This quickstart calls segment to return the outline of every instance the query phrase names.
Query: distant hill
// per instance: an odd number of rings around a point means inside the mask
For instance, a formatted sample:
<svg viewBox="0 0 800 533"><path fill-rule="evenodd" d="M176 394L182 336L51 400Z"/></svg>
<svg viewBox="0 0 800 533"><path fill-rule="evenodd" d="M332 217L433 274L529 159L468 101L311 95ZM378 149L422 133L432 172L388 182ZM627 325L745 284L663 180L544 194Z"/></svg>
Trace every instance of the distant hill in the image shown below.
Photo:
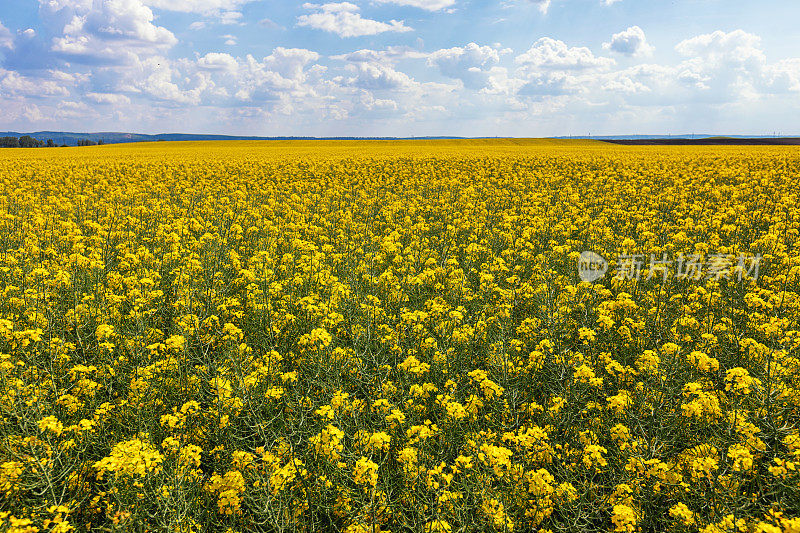
<svg viewBox="0 0 800 533"><path fill-rule="evenodd" d="M762 135L728 135L724 136L707 134L679 134L677 135L626 135L572 136L566 136L552 137L558 139L588 139L604 141L612 141L623 140L627 141L664 140L674 139L697 140L713 138L722 139L770 139L793 138L793 137L770 135L772 136Z"/></svg>
<svg viewBox="0 0 800 533"><path fill-rule="evenodd" d="M673 137L667 138L625 139L601 139L605 142L623 145L735 145L751 145L760 146L771 145L794 146L800 145L800 138L796 137L729 137L713 136L715 137L693 138L677 138Z"/></svg>
<svg viewBox="0 0 800 533"><path fill-rule="evenodd" d="M0 132L0 137L10 136L17 137L28 135L36 139L44 141L51 139L58 145L77 146L79 140L87 139L96 143L102 140L105 144L140 142L175 141L253 140L405 140L409 139L426 140L454 140L486 137L435 136L412 137L317 137L283 136L268 137L258 136L239 136L204 134L167 133L154 135L120 132L100 132L84 133L52 131L26 132ZM549 137L553 139L568 139L583 140L588 139L625 144L797 144L797 137L775 136L746 136L736 135L724 137L704 134L682 134L680 135L627 135L605 136L569 136Z"/></svg>
<svg viewBox="0 0 800 533"><path fill-rule="evenodd" d="M85 139L95 142L102 141L107 144L112 144L136 142L173 141L202 141L225 140L354 140L367 139L363 137L297 137L283 136L275 137L241 136L169 133L153 135L119 132L102 132L84 133L45 131L27 133L13 132L0 132L0 137L10 136L17 137L28 135L36 139L46 141L51 138L57 145L77 146L79 140ZM414 139L460 139L464 137L456 137L443 136L439 137L414 137ZM376 137L368 139L383 140L398 140L403 138L395 137Z"/></svg>

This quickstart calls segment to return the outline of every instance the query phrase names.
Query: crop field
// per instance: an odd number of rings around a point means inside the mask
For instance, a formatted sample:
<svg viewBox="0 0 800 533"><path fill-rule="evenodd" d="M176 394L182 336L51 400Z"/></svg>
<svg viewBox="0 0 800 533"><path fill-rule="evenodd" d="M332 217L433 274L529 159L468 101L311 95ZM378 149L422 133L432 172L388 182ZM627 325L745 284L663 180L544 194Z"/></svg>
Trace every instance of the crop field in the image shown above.
<svg viewBox="0 0 800 533"><path fill-rule="evenodd" d="M155 143L39 150L5 149L0 162L0 530L19 533L85 531L433 533L478 532L800 532L800 151L795 147L626 147L594 142L488 141Z"/></svg>

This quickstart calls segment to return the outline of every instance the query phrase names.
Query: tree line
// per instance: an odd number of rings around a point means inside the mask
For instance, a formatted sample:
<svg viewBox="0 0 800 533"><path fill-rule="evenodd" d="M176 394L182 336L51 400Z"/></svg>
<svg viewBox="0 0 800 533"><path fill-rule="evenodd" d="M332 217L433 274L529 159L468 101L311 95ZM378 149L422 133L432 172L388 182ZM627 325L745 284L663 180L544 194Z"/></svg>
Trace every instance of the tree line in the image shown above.
<svg viewBox="0 0 800 533"><path fill-rule="evenodd" d="M0 137L0 148L30 148L53 147L59 146L51 139L44 141L36 139L28 135L17 138L12 136ZM105 144L102 139L97 142L87 139L79 139L77 145L80 146L92 146ZM66 147L69 145L61 144L60 147Z"/></svg>

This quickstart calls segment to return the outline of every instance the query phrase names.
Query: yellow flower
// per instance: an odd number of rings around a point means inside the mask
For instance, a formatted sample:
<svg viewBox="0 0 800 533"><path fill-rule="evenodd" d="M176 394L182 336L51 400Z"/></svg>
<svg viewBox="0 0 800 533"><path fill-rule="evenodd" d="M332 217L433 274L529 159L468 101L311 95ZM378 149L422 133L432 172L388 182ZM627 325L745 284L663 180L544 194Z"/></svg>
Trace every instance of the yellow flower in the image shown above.
<svg viewBox="0 0 800 533"><path fill-rule="evenodd" d="M409 355L403 362L398 365L398 367L405 372L415 375L421 375L428 372L431 369L429 364L420 362L414 355Z"/></svg>
<svg viewBox="0 0 800 533"><path fill-rule="evenodd" d="M241 495L245 492L245 480L241 473L237 470L227 472L223 477L215 473L205 487L207 490L218 495L217 505L220 513L228 515L240 514Z"/></svg>
<svg viewBox="0 0 800 533"><path fill-rule="evenodd" d="M375 432L373 433L361 430L354 435L354 441L360 446L369 451L373 450L378 451L387 451L391 440L391 436L384 432Z"/></svg>
<svg viewBox="0 0 800 533"><path fill-rule="evenodd" d="M726 373L726 391L731 391L739 394L746 395L750 393L752 385L760 385L760 380L751 377L746 369L739 367L728 370Z"/></svg>
<svg viewBox="0 0 800 533"><path fill-rule="evenodd" d="M181 335L172 335L164 341L164 343L168 349L177 351L183 349L187 340Z"/></svg>
<svg viewBox="0 0 800 533"><path fill-rule="evenodd" d="M139 439L134 439L116 444L112 449L111 455L95 463L94 467L100 471L99 478L105 472L111 472L117 476L144 476L149 473L158 471L164 458L150 443Z"/></svg>
<svg viewBox="0 0 800 533"><path fill-rule="evenodd" d="M372 461L362 456L356 463L353 472L355 482L360 485L369 485L375 488L378 478L378 465Z"/></svg>
<svg viewBox="0 0 800 533"><path fill-rule="evenodd" d="M679 520L682 524L686 526L690 526L695 523L694 514L683 502L679 502L679 503L670 508L669 513L674 519Z"/></svg>
<svg viewBox="0 0 800 533"><path fill-rule="evenodd" d="M54 416L48 416L39 421L38 425L41 431L47 431L56 435L56 436L60 436L64 431L64 427L62 423Z"/></svg>
<svg viewBox="0 0 800 533"><path fill-rule="evenodd" d="M102 324L97 327L95 333L97 340L101 342L107 340L115 335L115 329L113 326L106 324Z"/></svg>
<svg viewBox="0 0 800 533"><path fill-rule="evenodd" d="M622 504L618 504L613 507L611 519L614 526L614 531L621 533L631 533L637 530L637 519L636 514L633 508L627 505Z"/></svg>
<svg viewBox="0 0 800 533"><path fill-rule="evenodd" d="M603 454L607 454L607 449L601 446L594 444L585 446L582 461L587 468L600 467L604 467L608 465L608 462Z"/></svg>
<svg viewBox="0 0 800 533"><path fill-rule="evenodd" d="M732 468L736 471L749 471L753 468L754 458L752 454L748 448L740 443L729 447L728 450L728 457L733 460Z"/></svg>

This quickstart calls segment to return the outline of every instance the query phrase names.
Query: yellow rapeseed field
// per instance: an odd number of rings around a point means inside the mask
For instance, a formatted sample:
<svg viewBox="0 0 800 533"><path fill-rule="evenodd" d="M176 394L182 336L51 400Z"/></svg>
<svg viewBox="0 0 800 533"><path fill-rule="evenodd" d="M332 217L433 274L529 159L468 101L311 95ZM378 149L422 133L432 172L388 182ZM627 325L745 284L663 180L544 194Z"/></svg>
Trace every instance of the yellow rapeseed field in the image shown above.
<svg viewBox="0 0 800 533"><path fill-rule="evenodd" d="M800 152L795 148L633 148L586 142L490 141L160 143L0 152L0 529L7 531L420 532L800 532ZM598 253L594 272L579 268L581 252Z"/></svg>

